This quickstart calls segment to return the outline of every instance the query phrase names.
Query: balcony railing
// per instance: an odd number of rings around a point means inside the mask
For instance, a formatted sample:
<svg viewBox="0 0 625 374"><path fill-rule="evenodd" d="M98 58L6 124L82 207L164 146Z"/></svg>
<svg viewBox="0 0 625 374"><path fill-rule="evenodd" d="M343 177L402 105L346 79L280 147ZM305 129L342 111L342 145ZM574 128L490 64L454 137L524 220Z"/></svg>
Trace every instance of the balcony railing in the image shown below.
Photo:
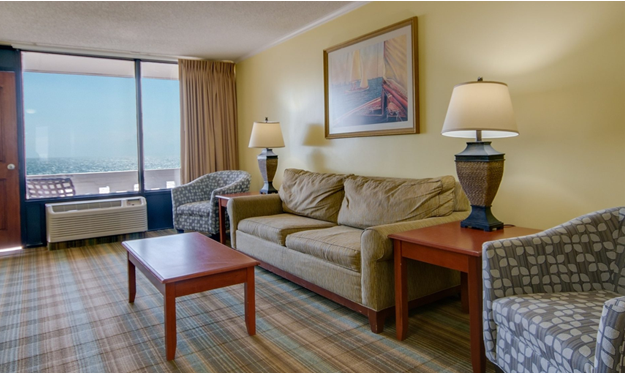
<svg viewBox="0 0 625 374"><path fill-rule="evenodd" d="M54 178L70 178L73 183L76 196L87 195L117 193L139 191L138 178L138 171L122 171L116 172L111 172L75 173L50 175L28 175L27 180L31 179ZM180 185L180 168L172 169L144 170L145 186L145 190L159 190L168 189Z"/></svg>

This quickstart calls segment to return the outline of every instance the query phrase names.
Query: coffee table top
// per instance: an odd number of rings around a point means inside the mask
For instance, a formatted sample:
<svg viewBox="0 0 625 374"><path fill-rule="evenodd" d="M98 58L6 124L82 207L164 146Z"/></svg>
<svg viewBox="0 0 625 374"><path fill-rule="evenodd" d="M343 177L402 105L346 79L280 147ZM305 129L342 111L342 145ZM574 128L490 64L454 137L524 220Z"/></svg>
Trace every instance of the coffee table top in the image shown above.
<svg viewBox="0 0 625 374"><path fill-rule="evenodd" d="M194 232L167 236L127 241L121 243L130 254L144 266L153 273L156 278L162 283L168 283L245 268L258 265L259 262L241 253L207 237L199 233Z"/></svg>
<svg viewBox="0 0 625 374"><path fill-rule="evenodd" d="M504 227L503 229L489 232L470 228L461 228L460 221L453 222L417 229L389 235L390 238L424 246L442 249L449 251L477 257L482 256L482 245L484 242L528 235L540 232L542 230L520 227Z"/></svg>

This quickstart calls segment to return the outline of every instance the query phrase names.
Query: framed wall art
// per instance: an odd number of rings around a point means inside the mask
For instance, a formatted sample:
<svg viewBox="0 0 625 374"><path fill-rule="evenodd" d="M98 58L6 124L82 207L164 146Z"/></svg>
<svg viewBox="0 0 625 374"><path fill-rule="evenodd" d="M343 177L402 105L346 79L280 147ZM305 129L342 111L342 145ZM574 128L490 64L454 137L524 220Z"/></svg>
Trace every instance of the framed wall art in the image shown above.
<svg viewBox="0 0 625 374"><path fill-rule="evenodd" d="M417 16L324 50L325 108L325 138L336 138L419 133L417 22Z"/></svg>

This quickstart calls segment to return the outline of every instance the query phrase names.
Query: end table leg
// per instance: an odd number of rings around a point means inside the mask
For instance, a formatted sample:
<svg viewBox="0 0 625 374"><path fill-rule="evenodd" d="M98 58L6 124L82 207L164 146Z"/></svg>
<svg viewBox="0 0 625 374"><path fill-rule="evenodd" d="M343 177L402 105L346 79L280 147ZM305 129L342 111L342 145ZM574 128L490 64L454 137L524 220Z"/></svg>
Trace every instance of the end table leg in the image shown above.
<svg viewBox="0 0 625 374"><path fill-rule="evenodd" d="M460 273L461 277L461 308L462 312L467 313L469 312L468 289L468 284L467 273L462 272Z"/></svg>
<svg viewBox="0 0 625 374"><path fill-rule="evenodd" d="M128 259L127 261L128 265L128 279L129 299L129 303L134 303L136 292L136 273L135 266L130 260L130 255L129 254L127 255Z"/></svg>
<svg viewBox="0 0 625 374"><path fill-rule="evenodd" d="M406 266L406 260L402 256L401 240L394 240L394 258L395 292L396 321L397 339L401 341L407 337L408 327L408 310L407 289Z"/></svg>
<svg viewBox="0 0 625 374"><path fill-rule="evenodd" d="M481 258L473 257L469 259L469 270L467 275L468 281L469 314L470 328L471 357L473 372L484 373L486 366L485 349L483 340L482 317L482 279Z"/></svg>
<svg viewBox="0 0 625 374"><path fill-rule="evenodd" d="M219 221L219 227L220 243L225 245L226 241L226 229L225 218L226 214L224 211L226 208L221 205L222 203L220 198L218 211Z"/></svg>
<svg viewBox="0 0 625 374"><path fill-rule="evenodd" d="M249 335L251 336L256 334L255 311L255 288L254 267L249 267L247 270L247 280L244 287L245 309L245 317L246 327Z"/></svg>
<svg viewBox="0 0 625 374"><path fill-rule="evenodd" d="M175 359L175 354L177 341L176 336L176 317L175 294L175 284L166 284L165 288L164 303L164 312L165 334L165 338L166 358L168 361Z"/></svg>

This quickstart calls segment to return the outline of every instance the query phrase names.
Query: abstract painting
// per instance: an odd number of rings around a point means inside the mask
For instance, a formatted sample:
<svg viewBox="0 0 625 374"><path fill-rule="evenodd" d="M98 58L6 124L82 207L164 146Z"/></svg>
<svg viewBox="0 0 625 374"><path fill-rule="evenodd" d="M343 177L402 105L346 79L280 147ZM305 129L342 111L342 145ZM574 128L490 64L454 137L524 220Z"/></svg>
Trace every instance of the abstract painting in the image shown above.
<svg viewBox="0 0 625 374"><path fill-rule="evenodd" d="M417 16L328 49L324 50L325 106L325 137L330 138L406 134L413 134L419 132L418 89Z"/></svg>

